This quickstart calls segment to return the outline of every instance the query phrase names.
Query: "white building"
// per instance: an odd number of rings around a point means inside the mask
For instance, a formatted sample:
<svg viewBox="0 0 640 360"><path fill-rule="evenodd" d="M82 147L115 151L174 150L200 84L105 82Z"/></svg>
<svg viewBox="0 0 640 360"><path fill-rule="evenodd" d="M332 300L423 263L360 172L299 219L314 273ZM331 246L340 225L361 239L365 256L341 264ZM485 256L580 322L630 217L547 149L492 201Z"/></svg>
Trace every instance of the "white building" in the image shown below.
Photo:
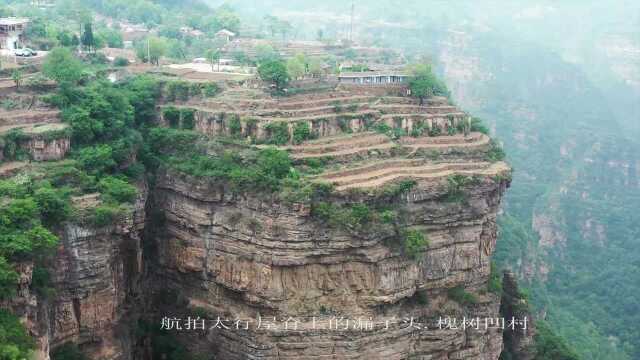
<svg viewBox="0 0 640 360"><path fill-rule="evenodd" d="M7 50L13 50L23 47L24 33L29 22L29 19L25 18L7 17L9 18L0 18L0 49Z"/></svg>
<svg viewBox="0 0 640 360"><path fill-rule="evenodd" d="M361 85L384 85L401 84L406 83L408 76L406 73L395 71L365 71L361 72L343 72L338 75L339 83Z"/></svg>
<svg viewBox="0 0 640 360"><path fill-rule="evenodd" d="M224 43L229 43L236 35L235 33L226 29L222 29L215 34L215 37L219 39L222 39L226 42Z"/></svg>

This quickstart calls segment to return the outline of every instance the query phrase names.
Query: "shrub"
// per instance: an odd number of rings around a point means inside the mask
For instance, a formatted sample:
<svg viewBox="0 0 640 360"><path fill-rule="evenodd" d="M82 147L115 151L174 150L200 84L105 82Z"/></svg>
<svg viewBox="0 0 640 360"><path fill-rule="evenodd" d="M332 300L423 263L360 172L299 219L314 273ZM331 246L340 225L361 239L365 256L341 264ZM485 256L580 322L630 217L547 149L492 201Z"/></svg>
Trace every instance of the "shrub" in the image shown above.
<svg viewBox="0 0 640 360"><path fill-rule="evenodd" d="M279 60L269 60L262 63L258 68L258 74L262 80L275 86L277 90L283 89L288 83L290 79L287 69L286 64Z"/></svg>
<svg viewBox="0 0 640 360"><path fill-rule="evenodd" d="M506 156L506 155L504 151L501 146L494 141L492 140L490 145L490 149L488 151L486 155L486 160L491 162L495 162L504 160Z"/></svg>
<svg viewBox="0 0 640 360"><path fill-rule="evenodd" d="M183 109L180 111L181 125L182 129L190 130L194 129L195 125L195 110L193 109Z"/></svg>
<svg viewBox="0 0 640 360"><path fill-rule="evenodd" d="M128 59L126 58L120 57L116 57L113 62L114 66L121 67L125 67L129 65L130 63Z"/></svg>
<svg viewBox="0 0 640 360"><path fill-rule="evenodd" d="M77 157L80 164L88 173L95 175L99 175L112 172L116 165L116 163L113 158L113 153L112 148L108 145L99 145L97 146L84 148L79 152Z"/></svg>
<svg viewBox="0 0 640 360"><path fill-rule="evenodd" d="M389 210L385 210L380 214L380 218L383 223L388 224L392 224L396 221L397 217L397 213L395 211Z"/></svg>
<svg viewBox="0 0 640 360"><path fill-rule="evenodd" d="M14 269L12 265L6 260L6 258L0 255L0 300L5 300L15 295L17 284L19 277L17 273Z"/></svg>
<svg viewBox="0 0 640 360"><path fill-rule="evenodd" d="M234 115L231 119L229 125L229 131L232 137L240 137L242 134L242 127L241 123L240 118L238 115Z"/></svg>
<svg viewBox="0 0 640 360"><path fill-rule="evenodd" d="M364 225L371 221L372 215L370 208L365 204L354 204L351 208L351 218L350 223L354 225Z"/></svg>
<svg viewBox="0 0 640 360"><path fill-rule="evenodd" d="M410 179L406 179L393 184L385 186L382 191L383 195L391 197L399 196L408 192L412 189L417 185L417 181Z"/></svg>
<svg viewBox="0 0 640 360"><path fill-rule="evenodd" d="M269 144L278 145L286 145L289 141L289 135L288 124L285 122L271 122L264 127L267 132L267 138L266 142Z"/></svg>
<svg viewBox="0 0 640 360"><path fill-rule="evenodd" d="M9 360L18 359L28 359L31 355L31 350L36 347L34 341L29 335L24 327L18 318L6 310L0 308L0 358Z"/></svg>
<svg viewBox="0 0 640 360"><path fill-rule="evenodd" d="M180 119L180 110L172 106L170 106L163 109L163 114L164 120L168 123L170 127L174 128L178 128L179 127Z"/></svg>
<svg viewBox="0 0 640 360"><path fill-rule="evenodd" d="M342 117L338 117L337 120L338 125L342 132L347 133L351 133L352 131L351 127L350 126L350 120L346 118Z"/></svg>
<svg viewBox="0 0 640 360"><path fill-rule="evenodd" d="M477 297L473 294L466 291L462 285L450 288L447 292L449 298L458 303L462 305L467 305L479 303Z"/></svg>
<svg viewBox="0 0 640 360"><path fill-rule="evenodd" d="M393 128L391 132L391 138L394 139L398 139L402 137L407 135L406 130L402 128Z"/></svg>
<svg viewBox="0 0 640 360"><path fill-rule="evenodd" d="M463 188L472 182L472 178L467 176L456 174L457 175L452 175L447 178L447 192L445 196L445 200L449 202L459 202L465 200L466 197Z"/></svg>
<svg viewBox="0 0 640 360"><path fill-rule="evenodd" d="M392 130L392 128L388 125L385 123L381 122L374 125L374 130L379 133L384 134L389 134Z"/></svg>
<svg viewBox="0 0 640 360"><path fill-rule="evenodd" d="M171 81L166 84L166 88L167 98L169 101L173 101L178 100L185 101L189 99L190 91L191 87L189 83L185 81Z"/></svg>
<svg viewBox="0 0 640 360"><path fill-rule="evenodd" d="M435 125L431 127L428 133L429 136L433 137L441 135L441 129L436 125Z"/></svg>
<svg viewBox="0 0 640 360"><path fill-rule="evenodd" d="M488 291L496 294L501 295L502 293L502 278L497 268L496 264L492 261L490 265L490 274L488 284Z"/></svg>
<svg viewBox="0 0 640 360"><path fill-rule="evenodd" d="M406 231L403 238L403 247L405 254L414 259L417 259L418 255L428 246L428 241L425 237L421 232L417 230L412 229Z"/></svg>
<svg viewBox="0 0 640 360"><path fill-rule="evenodd" d="M331 106L333 106L335 112L337 113L341 113L343 110L343 108L340 102L341 101L336 100L331 102Z"/></svg>
<svg viewBox="0 0 640 360"><path fill-rule="evenodd" d="M102 227L114 224L114 222L120 218L124 211L119 205L107 203L99 206L94 209L94 213L91 219L91 221L95 226Z"/></svg>
<svg viewBox="0 0 640 360"><path fill-rule="evenodd" d="M103 198L108 202L127 203L131 203L136 199L137 191L135 187L127 182L119 178L111 176L108 176L101 179L98 184L98 188Z"/></svg>
<svg viewBox="0 0 640 360"><path fill-rule="evenodd" d="M212 97L216 95L220 90L219 86L215 83L205 83L202 90L205 97Z"/></svg>
<svg viewBox="0 0 640 360"><path fill-rule="evenodd" d="M481 119L474 117L471 121L471 125L470 130L476 132L480 132L486 135L490 134L489 133L489 130L483 123Z"/></svg>
<svg viewBox="0 0 640 360"><path fill-rule="evenodd" d="M51 277L49 271L45 267L38 265L33 267L31 287L40 295L45 297L49 297L55 294L55 289L51 287Z"/></svg>
<svg viewBox="0 0 640 360"><path fill-rule="evenodd" d="M310 127L308 123L306 122L299 122L294 125L293 134L293 143L295 144L299 144L311 138L312 136Z"/></svg>
<svg viewBox="0 0 640 360"><path fill-rule="evenodd" d="M411 130L410 135L410 136L415 137L419 137L423 135L424 129L425 128L419 127L415 127Z"/></svg>
<svg viewBox="0 0 640 360"><path fill-rule="evenodd" d="M47 186L37 189L34 194L34 198L38 204L43 221L46 225L53 226L61 223L69 217L71 210L68 199L64 191Z"/></svg>

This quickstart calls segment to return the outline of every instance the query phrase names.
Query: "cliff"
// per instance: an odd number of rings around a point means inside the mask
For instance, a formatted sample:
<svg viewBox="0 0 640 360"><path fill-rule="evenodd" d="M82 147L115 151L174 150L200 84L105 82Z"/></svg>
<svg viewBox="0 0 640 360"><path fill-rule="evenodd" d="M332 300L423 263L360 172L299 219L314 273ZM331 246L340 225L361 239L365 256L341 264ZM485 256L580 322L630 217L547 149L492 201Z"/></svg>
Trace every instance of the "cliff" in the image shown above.
<svg viewBox="0 0 640 360"><path fill-rule="evenodd" d="M485 160L492 147L484 134L454 130L463 128L467 115L437 98L422 108L408 98L363 96L340 92L279 100L237 100L240 112L223 99L179 108L194 109L194 128L210 136L234 135L231 121L236 121L237 135L268 143L273 134L262 130L275 122L286 123L285 138L295 143L295 129L304 122L318 140L306 140L300 145L281 145L299 163L323 159L329 168L311 180L332 184L334 191L323 199L339 217L361 205L372 211L372 219L356 224L330 220L317 214L318 203L291 203L261 193L235 193L227 184L169 171L159 173L152 198L157 217L148 240L154 243L149 284L154 284L154 322L166 314L183 318L197 314L206 319L248 320L248 329L213 329L197 332L197 336L175 333L196 353L215 353L219 359L247 359L378 358L401 359L418 357L472 359L497 359L502 349L502 329L496 328L463 329L462 319L498 319L500 298L487 290L491 256L496 244L496 219L501 197L509 183L509 168L502 162ZM409 133L420 124L432 137L399 137L371 132L367 121ZM429 243L410 255L403 245L407 233L418 233ZM380 196L379 189L392 189L409 180L416 184L407 191ZM375 217L386 210L398 215L391 223L376 222ZM175 301L163 302L167 288L179 294ZM460 322L451 328L437 324L449 317ZM257 322L272 321L271 328L257 328ZM181 126L168 120L166 110L162 121L168 126ZM362 330L362 320L372 322L371 330ZM248 131L248 119L254 119L255 131ZM453 179L462 179L452 191Z"/></svg>
<svg viewBox="0 0 640 360"><path fill-rule="evenodd" d="M47 360L49 350L73 342L92 359L148 359L166 356L166 348L180 343L187 353L216 359L419 358L497 360L502 350L502 329L493 321L500 317L500 296L489 291L490 259L496 244L497 231L496 218L502 197L510 182L510 167L502 161L501 150L461 111L442 98L433 98L423 106L410 98L341 90L276 99L241 88L229 90L212 99L198 98L162 106L160 126L193 129L209 138L203 145L207 159L225 156L249 168L266 152L288 153L285 172L278 181L295 183L281 191L263 191L259 186L240 189L232 182L249 175L233 173L220 177L189 173L191 153L180 161L163 161L152 175L150 185L140 184L131 213L106 227L77 219L61 225L58 236L62 239L52 262L52 292L46 296L31 293L32 269L24 264L19 295L11 305L40 343L38 358ZM205 330L156 332L165 317L207 319ZM100 204L101 194L91 194L73 199L76 209L92 209ZM225 326L209 327L222 318ZM180 148L179 143L166 143L167 148ZM218 163L212 171L227 171Z"/></svg>

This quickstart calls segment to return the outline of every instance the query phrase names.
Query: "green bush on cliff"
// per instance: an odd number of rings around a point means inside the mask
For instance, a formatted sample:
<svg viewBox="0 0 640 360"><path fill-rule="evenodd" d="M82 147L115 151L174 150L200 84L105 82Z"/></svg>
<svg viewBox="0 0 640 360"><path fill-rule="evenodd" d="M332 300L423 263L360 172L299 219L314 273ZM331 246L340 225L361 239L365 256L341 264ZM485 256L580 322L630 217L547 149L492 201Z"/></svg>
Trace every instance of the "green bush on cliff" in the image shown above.
<svg viewBox="0 0 640 360"><path fill-rule="evenodd" d="M473 294L466 291L462 285L451 288L447 291L448 297L452 300L462 305L476 304L478 301L477 297Z"/></svg>
<svg viewBox="0 0 640 360"><path fill-rule="evenodd" d="M183 109L180 111L181 123L181 128L183 129L190 130L194 129L195 125L195 114L196 110L194 109Z"/></svg>
<svg viewBox="0 0 640 360"><path fill-rule="evenodd" d="M414 229L410 229L405 232L403 236L403 249L405 254L414 259L417 259L421 252L425 250L429 243L427 239L422 232Z"/></svg>
<svg viewBox="0 0 640 360"><path fill-rule="evenodd" d="M175 81L166 82L165 89L166 97L168 101L174 101L179 100L184 101L188 100L190 95L195 95L188 81L176 80Z"/></svg>
<svg viewBox="0 0 640 360"><path fill-rule="evenodd" d="M490 265L490 272L488 284L488 291L499 295L502 294L502 277L495 263L492 261Z"/></svg>
<svg viewBox="0 0 640 360"><path fill-rule="evenodd" d="M355 204L348 206L341 207L328 202L318 202L313 204L312 211L312 215L322 220L332 227L359 228L374 221L374 217L378 218L378 214L373 211L370 207L365 204Z"/></svg>
<svg viewBox="0 0 640 360"><path fill-rule="evenodd" d="M506 156L506 155L502 147L497 143L493 140L492 140L490 144L490 148L487 153L486 156L486 160L491 162L495 162L504 160Z"/></svg>
<svg viewBox="0 0 640 360"><path fill-rule="evenodd" d="M58 220L66 217L69 206L64 192L59 192L51 188L49 183L43 182L34 182L26 176L21 176L10 179L0 181L0 201L2 205L0 209L0 299L4 300L12 297L15 293L18 277L15 267L16 263L26 260L32 260L38 265L41 259L51 253L58 241L57 237L43 225L48 224L55 224L54 220ZM0 341L3 336L0 331Z"/></svg>
<svg viewBox="0 0 640 360"><path fill-rule="evenodd" d="M266 142L267 144L280 145L286 145L289 141L289 135L288 124L282 120L278 122L273 122L269 123L264 127L267 133Z"/></svg>
<svg viewBox="0 0 640 360"><path fill-rule="evenodd" d="M240 137L242 134L242 128L241 121L239 115L234 115L231 119L228 126L229 132L232 137Z"/></svg>
<svg viewBox="0 0 640 360"><path fill-rule="evenodd" d="M38 189L34 193L34 198L38 205L44 222L48 226L52 226L59 225L69 217L71 212L71 208L69 203L68 194L69 190L65 189L56 189L47 183L46 185Z"/></svg>
<svg viewBox="0 0 640 360"><path fill-rule="evenodd" d="M466 195L464 191L464 187L474 182L474 178L472 177L458 174L447 176L447 191L444 197L445 201L452 202L461 202L466 199Z"/></svg>
<svg viewBox="0 0 640 360"><path fill-rule="evenodd" d="M294 125L293 134L293 143L296 144L300 144L306 140L313 138L312 134L311 129L308 123L306 122L299 122Z"/></svg>
<svg viewBox="0 0 640 360"><path fill-rule="evenodd" d="M471 125L470 130L474 132L478 132L482 133L488 136L490 132L488 128L484 125L482 120L480 119L481 118L473 117L471 121Z"/></svg>
<svg viewBox="0 0 640 360"><path fill-rule="evenodd" d="M0 309L0 359L5 360L14 360L27 359L31 357L32 350L35 346L34 340L30 337L18 318L4 309Z"/></svg>
<svg viewBox="0 0 640 360"><path fill-rule="evenodd" d="M108 202L126 203L130 203L134 201L137 193L136 188L123 179L111 176L108 176L101 179L98 184L98 188L101 194L102 198Z"/></svg>
<svg viewBox="0 0 640 360"><path fill-rule="evenodd" d="M178 128L179 127L180 117L180 110L174 106L170 106L163 109L163 114L164 120L168 123L170 127L174 128Z"/></svg>

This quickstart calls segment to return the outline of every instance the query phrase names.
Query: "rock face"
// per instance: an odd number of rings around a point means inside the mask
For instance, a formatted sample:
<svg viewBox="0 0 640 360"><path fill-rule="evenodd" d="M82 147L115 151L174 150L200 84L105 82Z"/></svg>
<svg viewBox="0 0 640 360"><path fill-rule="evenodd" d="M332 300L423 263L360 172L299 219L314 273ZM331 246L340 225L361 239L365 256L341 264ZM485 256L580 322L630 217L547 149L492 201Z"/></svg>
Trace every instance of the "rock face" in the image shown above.
<svg viewBox="0 0 640 360"><path fill-rule="evenodd" d="M51 292L45 296L37 296L29 290L32 280L33 264L25 264L19 270L21 277L19 292L11 307L23 318L27 328L37 342L35 358L39 360L49 359L50 349L67 342L76 342L90 359L132 359L133 340L130 326L125 319L129 314L131 300L139 295L139 278L142 273L142 247L140 234L144 226L145 214L144 209L147 193L146 186L142 186L133 213L112 226L97 228L90 225L65 224L59 232L60 242L54 262L50 267L55 271L51 274Z"/></svg>
<svg viewBox="0 0 640 360"><path fill-rule="evenodd" d="M428 250L420 254L417 260L409 259L385 244L385 232L363 234L329 228L310 215L308 207L284 204L255 197L235 197L222 186L165 173L159 178L154 196L155 206L164 216L163 226L153 240L157 249L154 282L161 288L177 289L183 296L188 309L205 309L211 318L246 319L252 322L248 330L218 329L202 332L197 339L189 338L189 345L199 349L213 349L220 359L263 358L267 359L368 358L497 359L502 349L501 329L439 329L439 318L498 318L499 298L485 291L489 273L489 258L495 246L496 234L495 219L501 196L509 182L486 179L468 189L469 197L464 204L442 202L443 184L421 183L403 198L407 225L424 230L430 240ZM352 320L372 319L375 325L372 331L349 328L342 322L338 330L320 329L341 318ZM457 286L477 295L477 303L463 306L448 298L447 290ZM274 318L278 328L255 329L258 319ZM297 332L283 328L286 319L300 321ZM411 317L422 324L420 330L407 322Z"/></svg>
<svg viewBox="0 0 640 360"><path fill-rule="evenodd" d="M70 137L66 136L58 139L48 139L37 137L32 137L20 146L30 153L33 160L38 161L60 160L64 158L66 154L70 149Z"/></svg>
<svg viewBox="0 0 640 360"><path fill-rule="evenodd" d="M493 148L487 136L470 131L468 115L436 98L422 106L407 98L394 97L386 102L377 98L330 93L305 102L294 98L251 111L264 112L255 123L250 116L238 116L241 136L263 137L266 122L286 122L290 137L297 123L306 123L319 140L281 148L290 151L295 162L331 155L332 170L315 178L334 184L334 191L323 200L342 207L363 204L392 206L400 222L335 227L313 213L311 204L284 202L269 194L254 193L236 194L225 184L194 178L161 168L150 190L143 186L132 216L107 229L65 224L55 262L53 284L56 294L41 302L28 292L32 271L26 263L18 305L14 304L40 342L39 359L48 359L48 349L70 341L76 343L92 359L152 359L147 339L132 336L138 316L158 328L163 317L201 317L207 320L205 329L172 333L192 352L218 359L466 359L497 360L502 350L502 330L492 321L499 317L500 297L487 291L491 258L497 235L496 217L503 193L510 184L509 167L502 162L486 160ZM210 135L230 134L232 116L225 115L220 122L206 108L190 114L195 129ZM398 139L366 131L365 121L374 121L405 133L419 131L415 137ZM409 256L399 236L409 229L428 238L428 244ZM395 185L408 178L416 182L411 189L386 198L369 191ZM458 176L468 180L455 186L458 199L450 199L452 182ZM348 119L336 108L344 106L357 114ZM93 194L78 202L89 203L97 201ZM184 125L184 112L180 111L177 120Z"/></svg>

